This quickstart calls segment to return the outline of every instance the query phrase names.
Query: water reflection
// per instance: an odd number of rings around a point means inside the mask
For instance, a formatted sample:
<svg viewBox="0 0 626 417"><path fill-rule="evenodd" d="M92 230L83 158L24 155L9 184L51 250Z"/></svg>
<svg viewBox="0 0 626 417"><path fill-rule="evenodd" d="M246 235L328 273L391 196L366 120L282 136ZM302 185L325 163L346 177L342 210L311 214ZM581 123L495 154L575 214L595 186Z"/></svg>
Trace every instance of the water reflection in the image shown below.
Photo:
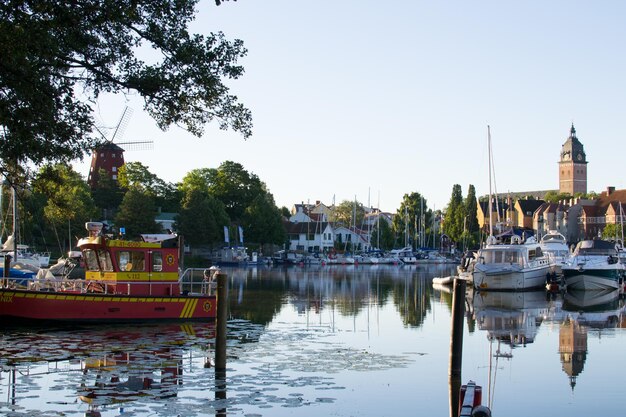
<svg viewBox="0 0 626 417"><path fill-rule="evenodd" d="M619 290L597 291L583 291L569 290L563 294L563 300L555 300L554 305L549 315L550 319L560 323L559 332L559 353L563 371L568 377L571 389L574 390L578 377L583 373L588 351L588 338L590 333L599 338L609 336L616 328L625 326L624 319L624 301Z"/></svg>
<svg viewBox="0 0 626 417"><path fill-rule="evenodd" d="M420 327L431 308L431 296L433 292L430 280L435 273L448 273L452 267L444 265L400 266L393 267L364 265L358 266L351 265L330 267L326 266L300 267L291 267L279 269L271 268L231 269L227 271L230 278L231 295L230 300L230 310L233 316L264 325L270 323L284 304L288 303L296 305L300 314L312 311L319 314L328 309L348 317L355 316L372 306L383 307L389 303L395 305L407 326Z"/></svg>
<svg viewBox="0 0 626 417"><path fill-rule="evenodd" d="M63 389L59 388L66 396L75 397L86 406L85 416L100 416L100 409L108 406L146 398L160 400L176 396L178 388L182 385L183 369L183 359L189 359L190 348L197 349L205 365L210 365L211 358L209 342L214 339L214 323L162 323L146 325L113 325L38 327L4 327L0 341L2 376L8 383L6 407L14 411L26 410L33 401L29 394L35 393L41 389L39 382L51 376L62 382ZM64 408L72 402L62 397L47 399L48 403Z"/></svg>

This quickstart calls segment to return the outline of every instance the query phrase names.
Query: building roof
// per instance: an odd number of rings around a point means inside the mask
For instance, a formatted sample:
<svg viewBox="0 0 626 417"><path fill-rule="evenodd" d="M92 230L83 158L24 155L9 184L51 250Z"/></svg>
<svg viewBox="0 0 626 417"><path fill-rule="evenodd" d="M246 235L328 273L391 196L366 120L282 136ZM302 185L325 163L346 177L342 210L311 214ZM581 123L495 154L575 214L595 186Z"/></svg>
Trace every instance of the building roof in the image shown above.
<svg viewBox="0 0 626 417"><path fill-rule="evenodd" d="M577 163L587 163L583 145L576 136L576 131L573 124L571 125L570 135L562 146L561 157L561 161L573 160Z"/></svg>

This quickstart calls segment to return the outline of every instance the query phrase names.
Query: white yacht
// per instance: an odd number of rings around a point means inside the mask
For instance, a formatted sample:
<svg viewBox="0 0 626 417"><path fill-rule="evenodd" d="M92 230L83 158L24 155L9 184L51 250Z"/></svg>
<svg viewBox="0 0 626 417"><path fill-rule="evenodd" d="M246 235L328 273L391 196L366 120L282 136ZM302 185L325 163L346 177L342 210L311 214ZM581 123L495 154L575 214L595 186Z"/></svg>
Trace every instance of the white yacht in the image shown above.
<svg viewBox="0 0 626 417"><path fill-rule="evenodd" d="M474 287L479 290L523 290L544 287L551 270L551 264L549 258L544 254L540 244L533 241L533 243L505 244L490 244L479 250L473 269L473 277Z"/></svg>
<svg viewBox="0 0 626 417"><path fill-rule="evenodd" d="M618 289L624 284L624 279L626 272L624 264L620 261L616 244L614 242L598 239L592 240L584 240L578 243L569 261L562 265L562 271L565 284L568 289L595 290Z"/></svg>
<svg viewBox="0 0 626 417"><path fill-rule="evenodd" d="M541 238L540 242L543 252L547 255L554 266L553 270L555 273L560 274L562 264L568 261L570 256L570 252L564 235L555 230L551 230Z"/></svg>

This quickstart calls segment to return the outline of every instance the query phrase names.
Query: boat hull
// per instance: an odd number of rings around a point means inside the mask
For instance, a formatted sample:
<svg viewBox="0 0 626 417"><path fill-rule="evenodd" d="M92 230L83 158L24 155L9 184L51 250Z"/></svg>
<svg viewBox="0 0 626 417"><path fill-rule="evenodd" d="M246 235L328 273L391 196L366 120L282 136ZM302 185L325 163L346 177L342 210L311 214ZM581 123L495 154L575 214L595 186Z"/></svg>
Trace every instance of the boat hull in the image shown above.
<svg viewBox="0 0 626 417"><path fill-rule="evenodd" d="M497 270L483 271L476 265L472 274L475 288L481 290L523 290L540 288L545 286L547 278L550 272L549 264L537 268L524 270L513 268L508 269L502 268Z"/></svg>
<svg viewBox="0 0 626 417"><path fill-rule="evenodd" d="M142 296L112 295L97 293L72 293L52 291L48 292L13 289L0 289L0 320L5 321L13 319L30 320L43 320L85 322L115 322L169 320L211 320L216 318L216 297L207 295L169 296Z"/></svg>
<svg viewBox="0 0 626 417"><path fill-rule="evenodd" d="M562 271L565 284L567 288L582 290L597 290L618 289L623 283L623 271L620 269L599 269L593 270L589 269L585 270L563 268Z"/></svg>

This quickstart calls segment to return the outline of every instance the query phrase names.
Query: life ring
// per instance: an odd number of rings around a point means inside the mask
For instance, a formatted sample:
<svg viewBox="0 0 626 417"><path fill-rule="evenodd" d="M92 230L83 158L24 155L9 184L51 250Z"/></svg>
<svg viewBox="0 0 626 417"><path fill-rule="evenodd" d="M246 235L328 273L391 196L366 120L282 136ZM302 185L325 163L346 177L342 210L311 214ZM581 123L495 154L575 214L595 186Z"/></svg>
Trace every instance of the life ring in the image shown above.
<svg viewBox="0 0 626 417"><path fill-rule="evenodd" d="M519 244L521 243L521 239L520 236L516 235L512 235L511 238L511 244Z"/></svg>

